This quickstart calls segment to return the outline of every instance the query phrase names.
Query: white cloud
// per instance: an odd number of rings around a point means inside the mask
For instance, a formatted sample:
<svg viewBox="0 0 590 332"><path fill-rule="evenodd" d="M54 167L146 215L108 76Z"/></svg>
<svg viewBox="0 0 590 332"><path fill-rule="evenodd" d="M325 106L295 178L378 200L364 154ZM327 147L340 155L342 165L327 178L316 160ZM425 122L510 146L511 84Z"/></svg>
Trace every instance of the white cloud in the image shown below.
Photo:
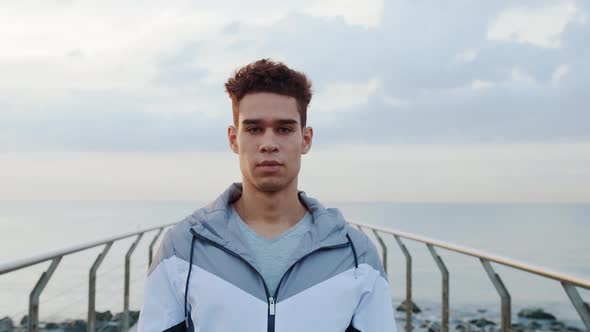
<svg viewBox="0 0 590 332"><path fill-rule="evenodd" d="M462 52L457 54L455 58L456 63L457 62L461 62L466 63L471 62L476 59L477 55L478 55L478 51L474 49L467 49Z"/></svg>
<svg viewBox="0 0 590 332"><path fill-rule="evenodd" d="M488 81L476 79L472 81L470 87L475 90L487 88L494 86L494 83Z"/></svg>
<svg viewBox="0 0 590 332"><path fill-rule="evenodd" d="M176 51L187 42L197 38L203 40L212 38L228 19L218 12L211 10L199 10L187 8L191 3L184 3L177 7L171 7L164 3L126 2L125 6L118 2L102 2L97 6L82 2L74 2L68 5L59 5L53 2L43 2L32 6L24 4L20 8L16 3L0 11L0 39L4 41L0 59L0 70L7 79L0 82L0 90L4 96L9 96L22 103L44 104L62 101L73 90L110 90L137 95L151 95L158 94L150 84L156 75L159 56Z"/></svg>
<svg viewBox="0 0 590 332"><path fill-rule="evenodd" d="M366 104L370 96L381 86L381 82L378 79L374 78L365 82L345 83L337 83L328 85L322 89L313 97L309 108L315 112L329 112L338 111L358 105Z"/></svg>
<svg viewBox="0 0 590 332"><path fill-rule="evenodd" d="M511 82L520 83L524 83L531 84L536 83L536 80L530 73L523 69L518 67L514 67L511 71L510 76L510 80Z"/></svg>
<svg viewBox="0 0 590 332"><path fill-rule="evenodd" d="M507 41L523 43L528 43L542 47L553 48L558 48L561 44L561 35L568 23L577 17L578 9L571 2L559 2L558 4L542 8L518 7L509 9L503 12L489 25L487 33L488 39L493 40Z"/></svg>
<svg viewBox="0 0 590 332"><path fill-rule="evenodd" d="M555 84L559 83L570 71L570 66L566 64L559 64L555 69L553 73L551 78L551 82Z"/></svg>
<svg viewBox="0 0 590 332"><path fill-rule="evenodd" d="M570 45L582 47L584 43L568 44L583 37L589 26L572 25L567 34L568 49L525 48L491 42L483 36L491 10L488 5L473 3L470 19L454 10L440 16L441 7L454 9L459 4L441 4L437 2L370 2L366 15L360 2L344 10L331 1L319 2L315 0L285 1L258 0L247 4L239 0L161 2L132 0L122 5L114 0L106 0L99 6L89 1L28 2L7 2L0 14L0 35L5 42L0 57L0 114L3 122L17 130L9 134L0 133L2 137L21 137L10 150L17 151L25 140L37 150L59 146L58 142L84 142L72 145L78 150L102 148L127 151L137 149L137 145L119 146L128 135L122 130L106 139L97 134L113 127L136 128L147 140L157 140L158 135L177 137L164 147L177 151L186 149L180 140L193 128L171 121L167 131L154 124L160 118L187 119L192 117L175 112L200 112L218 119L210 122L199 114L193 118L206 127L229 114L229 101L223 90L223 83L235 68L257 58L269 56L304 70L317 85L311 108L316 112L353 111L343 115L352 123L358 115L392 111L402 106L414 110L401 114L420 124L421 112L430 108L431 96L437 96L441 116L446 116L450 122L438 121L439 128L456 122L462 125L454 131L444 127L437 139L486 141L505 134L505 139L585 136L587 131L579 125L585 119L583 94L573 94L567 100L569 112L558 129L540 126L532 137L526 125L513 123L500 133L471 134L478 125L488 129L486 117L466 117L465 101L480 103L483 109L490 105L490 94L505 103L504 110L512 109L516 100L528 101L546 100L539 123L555 122L548 110L564 100L563 93L549 80L553 71L553 83L567 78L573 91L584 86L585 63L578 58L583 55ZM420 125L404 131L376 133L369 120L363 129L363 138L383 136L392 141L407 142L406 137L419 137L418 142L432 140L434 136L420 131ZM371 24L384 20L376 30L353 27L355 13L374 18ZM54 141L43 139L54 133L68 133ZM493 110L502 121L509 120L509 113ZM82 129L85 118L101 125ZM507 98L515 89L520 90L517 98ZM576 10L574 21L585 18ZM425 30L418 22L432 22ZM320 118L329 120L335 115L323 114ZM559 63L567 63L570 67L555 68ZM303 9L316 18L300 14ZM76 139L83 134L92 140ZM35 110L53 113L39 115ZM335 132L332 140L341 139ZM107 116L101 109L111 110ZM146 112L166 113L154 115Z"/></svg>
<svg viewBox="0 0 590 332"><path fill-rule="evenodd" d="M316 0L307 5L301 10L302 12L313 16L330 17L343 17L346 22L351 25L358 25L367 28L375 27L379 25L382 18L383 0L370 0L366 1L346 0Z"/></svg>
<svg viewBox="0 0 590 332"><path fill-rule="evenodd" d="M268 0L260 0L253 6L234 0L212 1L178 1L171 4L166 2L133 0L123 3L112 0L105 0L98 5L87 1L72 2L22 1L5 4L0 12L0 38L3 42L0 58L0 68L3 78L0 82L0 92L4 99L21 109L40 109L39 105L65 104L73 91L114 91L132 96L162 96L161 104L194 104L194 98L175 87L173 91L163 86L155 86L154 82L158 75L158 65L162 58L179 52L184 46L193 42L206 43L208 48L202 48L187 66L205 70L202 85L219 87L237 66L268 54L259 54L259 29L266 27L294 12L301 11L320 17L342 16L350 24L373 26L379 23L383 5L381 0L362 3L351 1L348 5L330 0L322 1L313 0L276 2ZM222 29L232 22L239 22L241 28L249 30L234 36L219 34ZM194 111L197 107L159 107L153 104L145 107L147 111L167 112L171 110ZM199 88L194 86L193 96L198 95L202 105L219 106L208 94L199 94ZM210 113L221 111L212 107L199 107ZM229 51L235 43L242 45L239 51ZM221 92L213 98L224 98Z"/></svg>
<svg viewBox="0 0 590 332"><path fill-rule="evenodd" d="M488 80L476 79L472 80L468 85L457 88L451 90L456 92L463 93L473 90L479 90L488 89L500 86L508 87L517 84L536 84L537 82L534 76L522 68L515 66L510 71L508 75L503 79L492 81Z"/></svg>
<svg viewBox="0 0 590 332"><path fill-rule="evenodd" d="M394 107L407 107L410 103L409 101L402 99L386 95L384 95L383 94L382 99L387 105Z"/></svg>

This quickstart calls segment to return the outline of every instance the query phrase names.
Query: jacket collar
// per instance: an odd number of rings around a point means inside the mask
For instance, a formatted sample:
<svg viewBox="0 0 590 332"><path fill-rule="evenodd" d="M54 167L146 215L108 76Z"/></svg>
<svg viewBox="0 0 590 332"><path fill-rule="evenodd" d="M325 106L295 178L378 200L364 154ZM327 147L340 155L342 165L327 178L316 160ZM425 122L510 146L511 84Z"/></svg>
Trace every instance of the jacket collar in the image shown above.
<svg viewBox="0 0 590 332"><path fill-rule="evenodd" d="M237 253L247 259L251 256L247 246L243 243L238 226L230 220L230 206L242 195L242 183L233 183L215 200L207 206L194 212L191 216L192 230L197 234L228 249ZM346 232L346 221L338 209L326 208L317 200L308 196L302 191L298 191L298 197L312 215L313 222L309 232L304 237L300 246L294 256L294 260L310 252L322 247L328 247L347 243Z"/></svg>

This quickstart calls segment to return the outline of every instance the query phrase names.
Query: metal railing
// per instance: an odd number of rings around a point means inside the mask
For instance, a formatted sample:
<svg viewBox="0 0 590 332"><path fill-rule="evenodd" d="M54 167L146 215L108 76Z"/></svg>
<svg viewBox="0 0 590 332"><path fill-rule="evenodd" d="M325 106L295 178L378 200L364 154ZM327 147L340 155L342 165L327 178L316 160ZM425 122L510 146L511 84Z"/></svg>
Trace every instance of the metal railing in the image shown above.
<svg viewBox="0 0 590 332"><path fill-rule="evenodd" d="M90 268L89 275L88 311L87 322L87 331L91 332L95 332L96 322L95 302L96 296L96 274L98 269L114 242L132 237L136 237L125 256L124 304L123 321L122 327L124 331L129 330L129 310L130 264L131 256L144 234L158 230L150 244L148 261L150 266L153 258L153 248L165 228L173 225L176 223L171 223L163 225L104 239L59 250L23 259L0 264L0 275L32 266L38 264L49 261L51 262L47 270L43 272L30 294L29 298L28 331L33 332L39 331L39 297L64 256L87 250L104 245L103 251L98 256Z"/></svg>
<svg viewBox="0 0 590 332"><path fill-rule="evenodd" d="M366 229L371 230L381 248L383 268L387 274L387 257L388 249L380 234L380 233L392 235L395 239L405 257L406 265L405 331L410 332L412 328L412 313L413 309L412 294L412 256L402 240L403 239L424 243L427 247L441 272L442 278L442 311L441 332L449 332L449 272L441 257L437 254L435 247L446 249L458 253L478 258L481 262L485 271L499 294L501 301L501 331L506 332L511 331L511 296L499 275L492 267L492 262L547 278L559 281L587 329L590 331L590 305L582 299L576 287L590 290L590 281L584 280L517 261L477 250L448 243L405 232L396 231L383 227L350 221L348 222L355 226L362 232Z"/></svg>
<svg viewBox="0 0 590 332"><path fill-rule="evenodd" d="M435 247L478 258L501 298L501 328L503 332L511 331L511 299L510 294L499 276L492 267L492 262L551 279L559 281L581 318L587 329L590 330L590 305L584 301L579 294L576 287L580 287L590 290L590 281L580 279L488 253L413 234L393 230L383 227L350 221L348 222L361 230L368 229L372 231L381 249L383 266L386 273L388 269L387 257L388 253L388 248L380 233L392 235L398 244L406 259L406 320L405 331L412 331L412 313L413 309L412 294L412 257L401 238L423 243L426 245L442 274L442 332L449 332L449 272L441 257L437 254ZM94 332L96 323L95 310L96 274L98 269L114 242L131 237L136 237L125 256L124 306L123 329L129 330L129 314L130 262L131 256L144 234L157 230L150 244L148 261L150 266L153 258L153 248L165 228L176 224L171 223L97 241L11 262L0 264L0 275L41 263L51 261L50 266L41 276L31 292L29 299L29 308L28 331L35 332L39 331L39 297L63 257L72 254L104 245L103 251L99 254L89 270L89 286L87 328L88 332Z"/></svg>

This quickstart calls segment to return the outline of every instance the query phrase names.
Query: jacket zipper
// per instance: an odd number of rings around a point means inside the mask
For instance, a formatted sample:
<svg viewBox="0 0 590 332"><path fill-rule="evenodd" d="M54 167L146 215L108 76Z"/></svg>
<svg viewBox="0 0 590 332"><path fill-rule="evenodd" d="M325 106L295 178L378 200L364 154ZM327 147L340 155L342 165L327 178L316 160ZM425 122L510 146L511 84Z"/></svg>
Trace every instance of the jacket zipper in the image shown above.
<svg viewBox="0 0 590 332"><path fill-rule="evenodd" d="M347 243L340 244L331 246L327 246L318 248L308 253L300 258L292 264L282 276L275 290L274 296L269 299L272 299L273 306L272 313L273 313L272 318L269 322L268 332L275 332L275 325L274 314L275 310L274 305L275 305L279 290L285 276L290 273L291 270L301 261L312 254L322 250L334 249L347 247L350 245L348 241Z"/></svg>
<svg viewBox="0 0 590 332"><path fill-rule="evenodd" d="M347 247L351 244L348 242L342 244L317 248L303 256L293 263L282 276L275 291L274 296L271 296L266 283L263 277L257 269L240 255L209 239L198 234L192 229L189 231L198 238L203 240L233 256L238 258L243 261L254 271L258 274L264 286L266 296L268 300L268 316L267 323L268 321L267 330L269 332L275 332L275 322L276 302L276 298L283 280L288 273L302 260L315 252L323 250Z"/></svg>
<svg viewBox="0 0 590 332"><path fill-rule="evenodd" d="M268 300L268 331L271 331L271 316L272 318L272 331L274 331L274 325L275 303L274 298L270 296L270 292L269 291L266 283L263 277L257 269L245 259L240 255L213 241L201 235L196 233L192 228L190 231L194 236L207 242L217 248L233 256L238 258L247 264L252 270L256 272L262 281L264 288L266 297Z"/></svg>

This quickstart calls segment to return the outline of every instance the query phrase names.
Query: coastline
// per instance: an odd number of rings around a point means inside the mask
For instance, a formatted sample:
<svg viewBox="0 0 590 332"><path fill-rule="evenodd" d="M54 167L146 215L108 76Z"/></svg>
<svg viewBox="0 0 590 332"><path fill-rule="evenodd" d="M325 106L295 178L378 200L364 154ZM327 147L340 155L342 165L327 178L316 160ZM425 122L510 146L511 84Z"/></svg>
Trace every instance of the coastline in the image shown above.
<svg viewBox="0 0 590 332"><path fill-rule="evenodd" d="M512 314L512 331L516 332L535 331L577 332L588 332L580 320L561 319L549 310L542 307L530 306L518 310L514 310ZM493 332L500 331L501 319L499 313L495 310L473 305L451 311L449 319L449 331L476 332ZM412 321L413 331L428 332L440 332L442 323L439 310L428 305L421 307L416 305L418 312L412 315ZM86 319L72 318L59 321L41 321L39 331L50 332L83 332L87 330ZM122 313L114 314L110 311L96 312L96 331L105 332L120 332L119 326L122 321ZM16 322L10 318L6 317L0 319L0 332L23 332L27 330L27 317L25 316ZM397 331L405 331L405 311L400 311L401 306L394 307ZM130 326L134 327L139 316L139 311L130 311Z"/></svg>

